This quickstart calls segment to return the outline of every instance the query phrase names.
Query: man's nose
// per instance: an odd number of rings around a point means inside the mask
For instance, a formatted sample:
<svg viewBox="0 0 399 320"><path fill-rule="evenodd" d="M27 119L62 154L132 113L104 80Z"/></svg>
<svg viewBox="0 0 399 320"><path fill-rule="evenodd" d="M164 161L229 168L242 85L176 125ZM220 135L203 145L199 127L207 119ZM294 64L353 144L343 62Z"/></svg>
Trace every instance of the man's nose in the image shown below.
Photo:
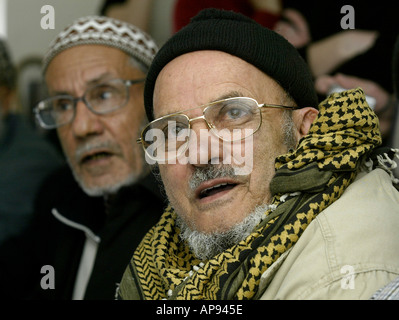
<svg viewBox="0 0 399 320"><path fill-rule="evenodd" d="M195 166L206 166L210 164L217 164L222 163L223 159L223 154L222 141L216 136L211 132L208 126L205 121L197 121L191 125L191 130L192 130L189 142L188 155L188 159L189 163Z"/></svg>
<svg viewBox="0 0 399 320"><path fill-rule="evenodd" d="M75 116L72 123L72 128L75 136L81 138L92 135L100 134L104 129L102 122L100 118L102 116L94 113L89 109L83 100L79 100L76 104Z"/></svg>

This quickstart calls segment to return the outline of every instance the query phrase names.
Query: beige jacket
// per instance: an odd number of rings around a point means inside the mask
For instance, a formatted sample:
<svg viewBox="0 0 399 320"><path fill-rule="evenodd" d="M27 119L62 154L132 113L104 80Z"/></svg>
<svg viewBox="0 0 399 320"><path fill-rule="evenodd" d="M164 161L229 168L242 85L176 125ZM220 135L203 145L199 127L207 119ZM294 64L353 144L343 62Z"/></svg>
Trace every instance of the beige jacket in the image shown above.
<svg viewBox="0 0 399 320"><path fill-rule="evenodd" d="M262 275L261 286L267 288L261 299L369 299L373 293L394 279L399 275L399 194L392 185L389 175L381 169L377 169L368 174L361 173L340 199L318 215L316 219L310 224L293 248L281 257Z"/></svg>

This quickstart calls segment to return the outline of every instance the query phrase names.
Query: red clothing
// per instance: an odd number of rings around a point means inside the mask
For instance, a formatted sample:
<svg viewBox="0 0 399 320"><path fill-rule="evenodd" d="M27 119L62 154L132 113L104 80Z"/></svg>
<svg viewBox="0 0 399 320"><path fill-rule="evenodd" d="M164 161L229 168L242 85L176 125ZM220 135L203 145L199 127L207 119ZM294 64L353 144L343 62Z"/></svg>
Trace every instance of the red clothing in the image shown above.
<svg viewBox="0 0 399 320"><path fill-rule="evenodd" d="M248 0L203 0L199 1L187 0L177 0L175 4L173 15L173 32L176 32L189 23L190 19L203 9L211 7L219 9L230 10L241 13L251 18L260 24L271 29L279 19L281 17L266 11L258 11L253 8Z"/></svg>

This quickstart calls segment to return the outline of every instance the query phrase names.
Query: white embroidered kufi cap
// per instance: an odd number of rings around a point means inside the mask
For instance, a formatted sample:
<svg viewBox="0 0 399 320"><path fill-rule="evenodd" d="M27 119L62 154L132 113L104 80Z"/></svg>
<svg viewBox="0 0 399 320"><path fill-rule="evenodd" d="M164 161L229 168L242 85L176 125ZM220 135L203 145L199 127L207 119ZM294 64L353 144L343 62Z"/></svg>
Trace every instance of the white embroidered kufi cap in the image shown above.
<svg viewBox="0 0 399 320"><path fill-rule="evenodd" d="M138 28L126 22L103 16L89 16L78 19L66 28L50 43L49 48L43 59L43 72L45 72L50 62L56 55L69 48L80 45L91 44L103 45L113 47L123 51L147 68L149 68L153 58L158 50L157 46L153 39L146 33Z"/></svg>

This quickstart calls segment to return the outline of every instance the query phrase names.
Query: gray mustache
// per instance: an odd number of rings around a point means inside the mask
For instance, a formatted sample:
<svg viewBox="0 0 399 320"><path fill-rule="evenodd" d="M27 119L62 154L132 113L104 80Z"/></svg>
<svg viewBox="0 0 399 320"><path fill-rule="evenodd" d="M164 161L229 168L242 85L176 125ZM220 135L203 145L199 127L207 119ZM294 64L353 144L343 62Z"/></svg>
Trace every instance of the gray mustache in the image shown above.
<svg viewBox="0 0 399 320"><path fill-rule="evenodd" d="M189 181L189 186L192 191L198 188L200 184L208 180L219 178L231 178L237 180L239 176L235 174L234 168L230 166L223 166L209 165L205 167L196 167L194 172L192 176Z"/></svg>
<svg viewBox="0 0 399 320"><path fill-rule="evenodd" d="M78 147L75 152L75 161L79 161L81 158L84 153L103 148L107 149L111 152L117 153L121 151L121 150L120 146L110 141L106 141L100 142L102 141L98 142L93 142L84 144Z"/></svg>

